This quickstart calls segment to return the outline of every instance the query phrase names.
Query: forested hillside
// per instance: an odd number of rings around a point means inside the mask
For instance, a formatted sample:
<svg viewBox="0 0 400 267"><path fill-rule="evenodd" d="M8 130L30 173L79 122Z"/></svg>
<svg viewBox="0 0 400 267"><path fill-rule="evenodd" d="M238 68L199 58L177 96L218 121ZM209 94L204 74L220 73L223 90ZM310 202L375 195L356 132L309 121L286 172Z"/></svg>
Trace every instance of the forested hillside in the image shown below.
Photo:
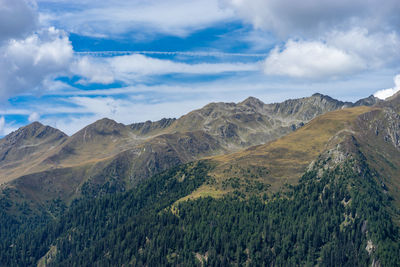
<svg viewBox="0 0 400 267"><path fill-rule="evenodd" d="M188 194L205 182L210 182L207 172L213 168L210 162L204 161L176 168L154 177L129 192L111 195L98 199L83 199L75 203L58 219L27 234L23 234L9 244L3 245L2 264L10 266L28 266L40 261L43 266L120 266L124 265L147 266L163 265L168 266L189 265L224 266L234 265L247 266L298 266L366 266L376 262L384 266L398 266L400 262L400 238L398 226L393 223L390 213L395 209L390 198L376 181L376 173L369 168L362 154L358 151L338 165L333 157L331 168L321 173L320 168L328 163L323 157L302 177L298 186L288 186L286 190L275 194L271 197L250 193L246 196L234 193L219 199L203 198L175 203L181 197Z"/></svg>

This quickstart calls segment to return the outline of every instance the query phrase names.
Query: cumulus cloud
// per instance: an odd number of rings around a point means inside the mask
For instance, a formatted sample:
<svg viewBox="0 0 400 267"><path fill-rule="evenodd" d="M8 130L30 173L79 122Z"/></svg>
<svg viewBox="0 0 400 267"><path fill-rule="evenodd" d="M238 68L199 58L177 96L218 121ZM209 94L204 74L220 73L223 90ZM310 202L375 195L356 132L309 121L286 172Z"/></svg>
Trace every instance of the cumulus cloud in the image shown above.
<svg viewBox="0 0 400 267"><path fill-rule="evenodd" d="M0 68L2 71L0 74L0 99L6 99L11 96L38 88L45 79L67 70L69 62L73 55L73 49L68 37L64 32L51 27L33 34L24 39L20 40L12 39L7 44L0 48Z"/></svg>
<svg viewBox="0 0 400 267"><path fill-rule="evenodd" d="M230 7L235 9L237 14L246 21L253 24L257 28L275 32L278 35L282 37L299 36L315 36L328 31L335 30L346 31L356 26L360 27L364 27L374 31L385 29L396 30L400 24L400 2L397 0L387 0L384 4L379 0L354 0L350 1L346 0L329 0L325 1L315 0L305 0L301 1L293 0L220 0Z"/></svg>
<svg viewBox="0 0 400 267"><path fill-rule="evenodd" d="M107 64L106 65L107 60L103 59L98 59L94 57L89 57L85 56L75 61L71 66L71 72L79 75L84 78L79 83L92 83L109 84L114 82L115 76L113 72Z"/></svg>
<svg viewBox="0 0 400 267"><path fill-rule="evenodd" d="M389 32L370 32L365 28L356 27L347 31L332 31L325 35L326 43L348 53L354 54L363 59L368 68L377 68L396 63L400 60L400 39L399 34L393 31Z"/></svg>
<svg viewBox="0 0 400 267"><path fill-rule="evenodd" d="M34 122L39 120L40 119L40 115L36 112L34 112L30 114L28 118L29 123L30 122Z"/></svg>
<svg viewBox="0 0 400 267"><path fill-rule="evenodd" d="M12 38L21 38L35 30L37 25L37 15L35 10L35 6L34 2L26 0L0 0L0 42L8 40Z"/></svg>
<svg viewBox="0 0 400 267"><path fill-rule="evenodd" d="M178 73L185 74L217 74L227 72L259 71L260 67L258 63L205 63L191 64L161 59L154 58L138 54L103 58L88 57L86 56L79 59L71 68L72 72L83 77L82 83L96 83L109 84L116 80L125 81L130 81L152 75L161 75Z"/></svg>
<svg viewBox="0 0 400 267"><path fill-rule="evenodd" d="M376 97L383 100L391 96L400 91L400 74L394 77L394 82L395 86L392 88L381 90L377 91L374 95Z"/></svg>
<svg viewBox="0 0 400 267"><path fill-rule="evenodd" d="M329 78L353 74L360 71L380 68L389 66L392 64L397 64L400 59L400 39L398 34L394 32L386 33L374 33L370 34L366 28L355 28L345 32L334 31L327 33L321 39L313 41L295 40L290 39L283 47L278 46L273 49L265 61L264 68L265 73L271 75L278 75L302 78Z"/></svg>
<svg viewBox="0 0 400 267"><path fill-rule="evenodd" d="M166 0L162 1L154 0L145 1L137 0L130 1L114 0L101 2L93 0L87 1L58 1L58 7L63 7L70 12L58 13L58 9L43 11L41 15L41 19L42 23L52 25L57 24L70 31L84 35L101 36L113 36L123 34L129 32L137 32L136 38L143 38L138 35L146 35L160 33L164 33L177 36L184 36L192 32L206 27L215 23L233 19L233 10L220 8L217 0L194 0L190 1L182 0ZM48 0L39 0L44 3L49 2ZM143 28L148 29L143 32Z"/></svg>
<svg viewBox="0 0 400 267"><path fill-rule="evenodd" d="M278 47L273 50L265 61L264 68L265 73L271 75L278 75L289 76L299 78L317 78L329 76L338 76L359 70L364 67L362 60L355 55L349 54L343 51L320 42L297 42L289 39L282 51Z"/></svg>

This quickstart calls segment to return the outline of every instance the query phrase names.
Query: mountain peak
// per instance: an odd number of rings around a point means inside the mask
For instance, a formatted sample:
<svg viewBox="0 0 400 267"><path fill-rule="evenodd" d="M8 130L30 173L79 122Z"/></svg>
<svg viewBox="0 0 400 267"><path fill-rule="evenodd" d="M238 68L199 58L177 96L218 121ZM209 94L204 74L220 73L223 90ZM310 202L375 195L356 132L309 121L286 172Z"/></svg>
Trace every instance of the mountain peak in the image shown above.
<svg viewBox="0 0 400 267"><path fill-rule="evenodd" d="M47 152L52 148L62 143L67 139L67 135L59 130L42 124L38 122L34 122L26 126L22 127L8 135L0 141L0 165L1 173L6 180L13 176L11 173L7 173L7 169L1 169L9 164L14 164L17 162L22 162L18 173L24 173L26 169L24 163L29 164L35 161L38 157L38 155L42 155Z"/></svg>
<svg viewBox="0 0 400 267"><path fill-rule="evenodd" d="M368 106L372 106L378 103L382 102L383 101L373 95L369 95L371 96L361 99L354 103L354 106L363 106L361 105Z"/></svg>
<svg viewBox="0 0 400 267"><path fill-rule="evenodd" d="M252 107L261 107L265 104L262 101L257 98L251 96L249 97L243 101L238 104L240 105L244 105Z"/></svg>
<svg viewBox="0 0 400 267"><path fill-rule="evenodd" d="M315 98L323 100L326 100L332 102L342 102L342 101L335 99L327 95L326 95L319 93L315 93L309 98Z"/></svg>
<svg viewBox="0 0 400 267"><path fill-rule="evenodd" d="M29 124L22 127L21 127L12 133L18 134L25 133L29 132L32 133L43 127L47 127L41 123L37 121L36 121Z"/></svg>
<svg viewBox="0 0 400 267"><path fill-rule="evenodd" d="M17 130L11 133L5 137L3 143L16 143L22 140L34 138L43 139L53 135L61 138L67 136L66 134L55 128L48 126L46 126L39 122L35 121L35 122L20 128Z"/></svg>
<svg viewBox="0 0 400 267"><path fill-rule="evenodd" d="M327 96L320 93L316 92L318 93L315 93L311 96L314 97L322 97Z"/></svg>
<svg viewBox="0 0 400 267"><path fill-rule="evenodd" d="M120 134L126 127L124 124L120 123L108 118L103 118L99 120L98 120L91 124L87 126L77 133L79 135L80 133L84 133L84 135L88 134L92 134L96 133L102 135L110 135Z"/></svg>
<svg viewBox="0 0 400 267"><path fill-rule="evenodd" d="M119 124L119 123L113 120L106 117L103 118L98 120L93 123L96 124L112 124L116 125Z"/></svg>
<svg viewBox="0 0 400 267"><path fill-rule="evenodd" d="M107 118L102 118L89 125L88 126L88 127L93 128L99 129L102 128L125 128L125 125L121 123L119 123L114 120Z"/></svg>
<svg viewBox="0 0 400 267"><path fill-rule="evenodd" d="M44 126L43 124L37 121L35 121L30 124L25 127L38 128Z"/></svg>

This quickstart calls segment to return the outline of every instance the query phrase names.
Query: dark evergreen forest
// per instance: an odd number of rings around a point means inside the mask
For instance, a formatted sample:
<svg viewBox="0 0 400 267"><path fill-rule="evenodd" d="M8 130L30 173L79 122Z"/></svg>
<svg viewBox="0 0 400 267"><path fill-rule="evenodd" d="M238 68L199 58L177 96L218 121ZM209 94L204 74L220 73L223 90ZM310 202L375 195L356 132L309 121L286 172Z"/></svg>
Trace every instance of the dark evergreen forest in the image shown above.
<svg viewBox="0 0 400 267"><path fill-rule="evenodd" d="M327 170L320 178L315 171L307 172L296 186L287 186L286 190L275 194L249 194L245 196L238 191L219 199L203 198L181 202L171 207L177 200L187 195L211 178L206 175L212 166L208 161L186 164L157 175L127 192L111 194L96 198L87 196L75 201L68 209L61 204L55 205L58 215L51 218L46 214L30 217L23 213L18 217L12 217L6 212L9 205L5 199L1 203L2 208L0 230L1 245L0 260L2 266L34 266L41 258L49 266L229 266L350 266L367 266L378 260L382 266L400 266L400 237L398 227L393 223L391 213L394 209L390 198L376 181L376 174L364 165L360 174L354 167L354 162L349 159L346 163L332 170ZM176 176L183 173L186 177L183 181Z"/></svg>

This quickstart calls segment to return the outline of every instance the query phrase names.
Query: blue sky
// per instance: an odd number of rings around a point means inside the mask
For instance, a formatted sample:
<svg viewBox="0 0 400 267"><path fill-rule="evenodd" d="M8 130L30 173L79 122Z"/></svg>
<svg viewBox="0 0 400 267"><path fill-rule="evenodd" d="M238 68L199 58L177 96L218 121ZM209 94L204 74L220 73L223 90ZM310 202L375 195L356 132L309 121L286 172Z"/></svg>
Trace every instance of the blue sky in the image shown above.
<svg viewBox="0 0 400 267"><path fill-rule="evenodd" d="M319 92L343 100L353 101L374 94L383 99L400 89L400 17L400 2L396 0L334 0L195 0L133 0L129 1L115 0L103 1L81 0L0 0L0 137L35 120L60 129L70 135L98 119L107 117L126 124L142 121L181 116L189 111L214 101L237 102L253 95L268 103L306 96Z"/></svg>

